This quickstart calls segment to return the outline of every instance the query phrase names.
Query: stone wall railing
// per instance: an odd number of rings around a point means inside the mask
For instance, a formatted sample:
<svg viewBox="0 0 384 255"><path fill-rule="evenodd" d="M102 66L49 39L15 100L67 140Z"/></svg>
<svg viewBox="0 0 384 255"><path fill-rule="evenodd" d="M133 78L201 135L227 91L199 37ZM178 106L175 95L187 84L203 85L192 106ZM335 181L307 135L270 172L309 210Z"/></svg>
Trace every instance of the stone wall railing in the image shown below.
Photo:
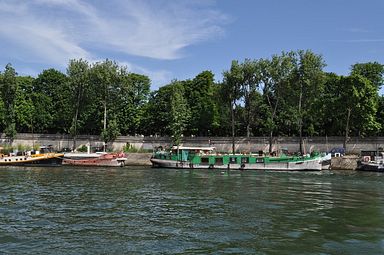
<svg viewBox="0 0 384 255"><path fill-rule="evenodd" d="M16 146L20 144L29 146L40 145L52 145L55 149L60 150L73 147L73 140L69 135L55 134L41 134L19 133L13 141L11 145ZM118 151L128 144L138 149L151 150L159 146L170 146L172 141L171 137L165 137L119 136L115 141L107 145L111 149ZM218 151L232 151L232 137L183 137L182 142L184 146L212 146L216 147ZM376 150L384 147L384 137L367 137L365 138L353 137L349 139L346 152L358 154L362 150ZM321 151L328 151L335 147L342 147L344 137L308 137L304 139L304 147L307 152L314 150ZM256 152L262 150L268 150L269 146L269 141L267 137L235 137L235 149L239 152ZM274 148L284 148L289 151L294 152L299 150L299 137L275 137L273 145ZM103 143L99 136L87 135L82 135L77 137L76 142L76 147L88 144L93 147L102 147ZM0 137L0 143L4 144L8 142L3 133Z"/></svg>

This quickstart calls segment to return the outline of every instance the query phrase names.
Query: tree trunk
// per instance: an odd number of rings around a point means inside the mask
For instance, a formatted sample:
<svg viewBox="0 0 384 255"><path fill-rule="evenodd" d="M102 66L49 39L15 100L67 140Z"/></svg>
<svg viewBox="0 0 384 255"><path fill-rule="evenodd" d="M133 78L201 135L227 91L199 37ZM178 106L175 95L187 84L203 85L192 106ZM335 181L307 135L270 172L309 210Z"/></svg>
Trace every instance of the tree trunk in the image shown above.
<svg viewBox="0 0 384 255"><path fill-rule="evenodd" d="M273 131L270 131L269 140L269 153L271 156L272 151L273 141Z"/></svg>
<svg viewBox="0 0 384 255"><path fill-rule="evenodd" d="M78 103L76 109L74 118L73 122L74 122L73 126L74 124L73 142L73 146L72 150L74 151L76 148L77 131L77 122L79 109L79 105Z"/></svg>
<svg viewBox="0 0 384 255"><path fill-rule="evenodd" d="M107 105L105 100L104 105L104 114L103 125L103 129L104 133L106 131L107 123ZM106 142L104 141L103 148L104 153L106 150Z"/></svg>
<svg viewBox="0 0 384 255"><path fill-rule="evenodd" d="M348 140L349 128L349 124L351 112L351 108L348 108L347 113L347 118L345 132L345 136L343 146L343 147L346 152L346 148Z"/></svg>
<svg viewBox="0 0 384 255"><path fill-rule="evenodd" d="M299 128L299 138L300 136L299 143L300 143L299 146L300 154L303 155L303 145L302 128L302 112L301 114L302 106L302 101L303 91L303 87L302 83L300 87L299 104L299 110L298 108L299 114L299 124L298 122Z"/></svg>
<svg viewBox="0 0 384 255"><path fill-rule="evenodd" d="M234 108L233 110L234 106L234 104L235 103L231 102L231 119L232 135L232 154L235 154L235 125L234 121L235 123Z"/></svg>

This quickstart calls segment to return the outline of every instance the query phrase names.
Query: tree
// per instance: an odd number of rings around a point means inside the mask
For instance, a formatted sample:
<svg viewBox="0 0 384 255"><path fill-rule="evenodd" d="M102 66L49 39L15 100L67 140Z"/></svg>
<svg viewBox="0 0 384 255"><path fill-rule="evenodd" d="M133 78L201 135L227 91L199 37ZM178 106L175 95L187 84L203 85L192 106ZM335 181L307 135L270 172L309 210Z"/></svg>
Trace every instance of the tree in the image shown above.
<svg viewBox="0 0 384 255"><path fill-rule="evenodd" d="M91 81L93 85L98 92L99 99L102 104L103 114L103 118L102 120L103 126L102 130L106 130L108 118L107 117L109 109L112 111L114 110L108 107L112 105L112 103L118 92L119 84L119 72L118 74L119 69L118 65L114 62L107 59L102 62L98 62L93 65L91 69Z"/></svg>
<svg viewBox="0 0 384 255"><path fill-rule="evenodd" d="M344 135L345 128L344 127L345 112L344 111L345 106L341 98L343 89L341 82L342 77L334 73L325 73L324 91L320 96L320 100L322 103L318 110L316 114L320 115L322 125L318 128L323 131L322 135L331 136L340 136Z"/></svg>
<svg viewBox="0 0 384 255"><path fill-rule="evenodd" d="M352 65L351 70L351 75L360 75L364 77L370 81L376 88L377 90L381 90L380 89L383 84L384 80L383 81L384 69L384 65L380 64L377 62L369 62L367 63L359 63Z"/></svg>
<svg viewBox="0 0 384 255"><path fill-rule="evenodd" d="M383 136L384 136L384 97L382 94L379 98L378 96L378 108L376 116L376 118L381 127L380 131L379 131L378 135Z"/></svg>
<svg viewBox="0 0 384 255"><path fill-rule="evenodd" d="M192 135L201 135L199 136L209 135L214 132L219 128L218 118L218 109L216 101L212 99L214 99L215 86L214 79L214 74L210 71L204 71L199 74L192 80L182 82L185 92L184 92L191 114L191 118L189 124L187 128L189 133Z"/></svg>
<svg viewBox="0 0 384 255"><path fill-rule="evenodd" d="M120 134L118 126L116 119L115 119L113 115L109 120L107 128L102 131L101 136L102 139L105 144L107 144L110 142L115 140Z"/></svg>
<svg viewBox="0 0 384 255"><path fill-rule="evenodd" d="M65 125L69 123L65 121L67 117L65 109L69 105L65 99L67 82L67 77L59 71L51 68L40 73L37 78L33 80L31 98L34 103L34 108L32 120L33 129L38 132L47 132L51 133L58 132L65 132Z"/></svg>
<svg viewBox="0 0 384 255"><path fill-rule="evenodd" d="M257 68L261 91L262 89L262 94L267 106L266 110L265 122L265 126L269 134L269 153L272 153L273 135L277 127L276 120L279 110L281 104L283 99L284 90L287 90L286 86L289 78L292 73L295 66L293 60L294 52L286 53L283 52L281 56L276 55L272 56L272 60L265 59L261 59L257 61Z"/></svg>
<svg viewBox="0 0 384 255"><path fill-rule="evenodd" d="M349 134L351 129L358 133L358 135L363 135L377 132L380 128L380 124L376 122L375 116L377 111L378 98L376 90L376 86L363 76L354 74L354 75L341 78L341 93L339 105L344 105L343 109L345 124L345 137L343 145L345 149L349 138Z"/></svg>
<svg viewBox="0 0 384 255"><path fill-rule="evenodd" d="M245 61L241 64L242 74L243 79L241 83L241 87L240 88L244 104L244 111L245 117L244 119L246 123L246 135L249 139L251 132L251 128L252 117L251 113L253 109L250 107L252 106L251 99L251 95L253 95L257 88L259 84L259 78L257 71L257 66L256 62L249 59L245 59Z"/></svg>
<svg viewBox="0 0 384 255"><path fill-rule="evenodd" d="M119 94L118 92L118 97L114 104L116 109L116 112L119 128L123 134L129 134L134 135L139 133L143 133L143 123L144 107L148 100L150 93L150 79L146 76L138 74L133 73L129 73L122 69L121 74L121 90Z"/></svg>
<svg viewBox="0 0 384 255"><path fill-rule="evenodd" d="M34 78L29 76L25 77L17 77L17 95L15 100L16 122L16 127L17 131L22 132L33 132L33 116L35 111L34 109L34 105L32 97L32 86Z"/></svg>
<svg viewBox="0 0 384 255"><path fill-rule="evenodd" d="M171 132L173 139L173 143L178 146L181 141L181 137L182 137L188 122L190 118L190 112L188 107L187 102L184 96L184 88L180 82L174 81L172 84L172 91L170 99L170 109L171 121L169 124L169 128Z"/></svg>
<svg viewBox="0 0 384 255"><path fill-rule="evenodd" d="M171 123L170 104L173 87L172 84L170 84L159 88L158 90L151 93L149 101L143 108L143 117L142 126L145 131L144 134L149 135L157 135L164 136L171 135L171 131L169 129L169 123Z"/></svg>
<svg viewBox="0 0 384 255"><path fill-rule="evenodd" d="M231 114L231 127L232 133L231 131L232 139L232 153L235 154L235 143L234 139L235 135L235 113L236 103L241 97L241 85L244 79L243 74L241 67L237 61L232 61L231 67L229 71L225 71L223 74L224 78L223 87L223 91L225 94L229 104L228 104Z"/></svg>
<svg viewBox="0 0 384 255"><path fill-rule="evenodd" d="M4 111L4 117L3 122L5 127L4 132L7 138L11 141L13 140L17 133L16 128L16 123L15 104L17 88L17 82L16 78L17 74L15 70L11 64L7 64L4 72L1 78L0 85L2 99L3 103Z"/></svg>
<svg viewBox="0 0 384 255"><path fill-rule="evenodd" d="M295 66L291 76L290 87L289 92L294 94L292 103L297 104L297 123L300 140L300 153L304 154L303 141L303 131L304 121L312 117L311 113L316 101L319 97L317 96L322 93L324 81L324 74L322 70L325 65L321 55L317 55L308 50L306 51L300 50L294 54ZM309 127L308 122L306 127Z"/></svg>
<svg viewBox="0 0 384 255"><path fill-rule="evenodd" d="M73 139L73 149L77 148L76 147L76 139L80 129L85 125L88 115L91 115L87 111L87 106L92 99L91 97L93 89L91 89L89 76L90 74L90 66L87 61L81 59L77 60L71 59L67 68L68 82L68 90L70 94L68 101L70 106L69 110L71 118L71 123L68 131L71 135ZM95 106L91 104L91 107Z"/></svg>

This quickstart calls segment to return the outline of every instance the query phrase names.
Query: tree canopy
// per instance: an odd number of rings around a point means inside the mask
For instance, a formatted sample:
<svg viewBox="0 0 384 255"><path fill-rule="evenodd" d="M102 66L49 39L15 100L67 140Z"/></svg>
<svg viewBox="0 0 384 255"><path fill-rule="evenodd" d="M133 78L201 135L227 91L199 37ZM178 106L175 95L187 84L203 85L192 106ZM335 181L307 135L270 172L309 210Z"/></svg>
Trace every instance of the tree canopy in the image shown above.
<svg viewBox="0 0 384 255"><path fill-rule="evenodd" d="M271 151L274 137L281 136L345 136L347 143L349 136L372 136L384 134L383 96L379 95L383 82L384 66L376 62L358 63L351 65L350 75L344 76L322 71L326 64L321 55L316 54L309 50L300 50L275 54L270 58L233 60L228 69L223 71L223 81L216 81L213 73L205 69L190 80L176 80L154 91L150 91L151 81L147 76L130 72L110 59L91 64L82 59L74 59L69 61L66 73L53 69L43 70L37 77L19 76L10 63L6 65L4 71L0 73L0 129L11 140L17 132L30 132L71 134L74 139L79 135L101 135L105 142L113 141L118 135L157 135L174 137L174 142L179 143L182 136L268 136Z"/></svg>

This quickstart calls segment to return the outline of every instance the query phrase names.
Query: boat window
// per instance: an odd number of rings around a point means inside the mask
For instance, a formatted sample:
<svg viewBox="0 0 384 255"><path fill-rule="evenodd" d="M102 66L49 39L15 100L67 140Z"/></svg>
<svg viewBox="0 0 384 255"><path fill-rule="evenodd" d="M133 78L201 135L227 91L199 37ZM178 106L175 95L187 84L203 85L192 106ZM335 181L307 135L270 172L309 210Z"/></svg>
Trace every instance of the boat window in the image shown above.
<svg viewBox="0 0 384 255"><path fill-rule="evenodd" d="M264 159L262 158L257 158L256 161L256 163L263 163L264 161Z"/></svg>
<svg viewBox="0 0 384 255"><path fill-rule="evenodd" d="M236 164L237 162L236 157L230 157L229 160L230 164Z"/></svg>
<svg viewBox="0 0 384 255"><path fill-rule="evenodd" d="M215 164L218 165L223 165L223 158L221 157L219 157L215 159Z"/></svg>
<svg viewBox="0 0 384 255"><path fill-rule="evenodd" d="M241 163L249 163L249 157L242 157L241 159Z"/></svg>
<svg viewBox="0 0 384 255"><path fill-rule="evenodd" d="M201 164L204 165L208 165L209 163L209 158L207 157L202 157L201 160Z"/></svg>

